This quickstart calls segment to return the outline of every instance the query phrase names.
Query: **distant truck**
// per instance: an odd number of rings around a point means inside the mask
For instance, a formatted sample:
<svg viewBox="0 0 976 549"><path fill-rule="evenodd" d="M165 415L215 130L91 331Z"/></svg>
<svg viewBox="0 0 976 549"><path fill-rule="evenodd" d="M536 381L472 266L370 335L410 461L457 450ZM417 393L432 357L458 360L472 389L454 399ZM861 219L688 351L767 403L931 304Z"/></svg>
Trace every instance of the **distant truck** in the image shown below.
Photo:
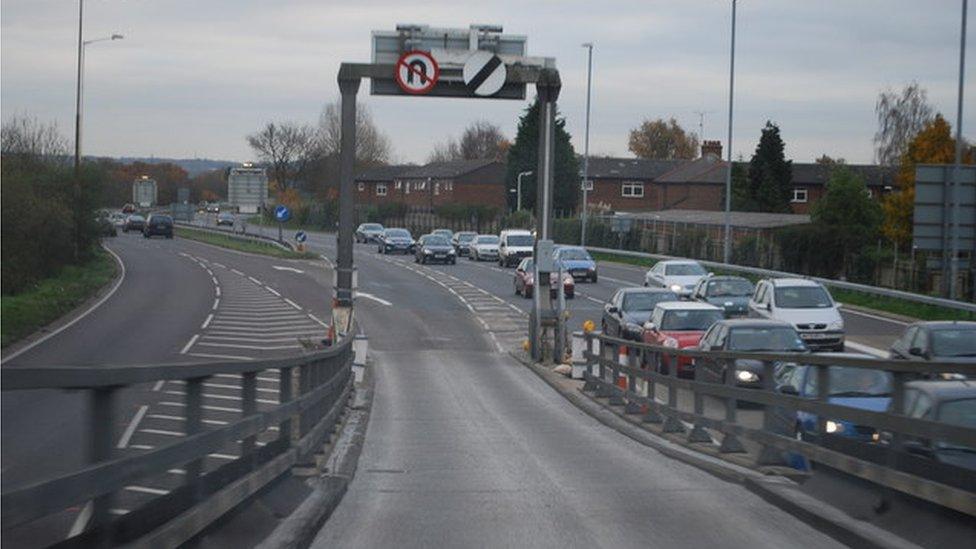
<svg viewBox="0 0 976 549"><path fill-rule="evenodd" d="M250 163L245 163L241 166L230 169L227 180L228 188L228 205L241 213L256 213L267 203L268 191L268 179L264 169L254 166Z"/></svg>
<svg viewBox="0 0 976 549"><path fill-rule="evenodd" d="M146 175L142 175L133 182L133 201L138 207L147 208L155 206L157 202L158 189L155 180L151 179Z"/></svg>

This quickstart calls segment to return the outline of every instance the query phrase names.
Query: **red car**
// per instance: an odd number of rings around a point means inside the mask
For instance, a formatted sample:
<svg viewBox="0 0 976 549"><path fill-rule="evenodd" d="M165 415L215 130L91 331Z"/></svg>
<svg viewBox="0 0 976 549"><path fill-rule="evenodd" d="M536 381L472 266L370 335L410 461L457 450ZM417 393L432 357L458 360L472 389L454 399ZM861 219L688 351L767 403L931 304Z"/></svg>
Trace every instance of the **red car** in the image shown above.
<svg viewBox="0 0 976 549"><path fill-rule="evenodd" d="M642 340L648 344L681 349L696 348L704 334L712 324L724 318L723 310L713 305L699 302L676 301L658 303L645 327ZM677 374L681 377L693 377L694 366L691 357L678 357ZM668 373L671 358L665 354L661 359L658 369L661 373Z"/></svg>
<svg viewBox="0 0 976 549"><path fill-rule="evenodd" d="M534 282L534 261L531 257L523 259L516 269L514 276L514 289L516 294L524 296L526 298L531 298L533 294ZM575 283L573 277L569 273L565 273L563 279L563 287L566 298L571 299L575 296ZM550 293L553 298L557 297L556 290L558 286L558 273L550 273Z"/></svg>

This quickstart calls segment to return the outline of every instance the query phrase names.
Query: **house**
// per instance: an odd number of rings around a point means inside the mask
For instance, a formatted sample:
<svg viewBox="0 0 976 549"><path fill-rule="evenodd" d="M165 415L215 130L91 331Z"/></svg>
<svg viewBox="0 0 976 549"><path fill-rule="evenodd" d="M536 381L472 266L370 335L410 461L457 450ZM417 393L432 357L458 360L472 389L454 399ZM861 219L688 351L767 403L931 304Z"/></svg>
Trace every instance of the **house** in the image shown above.
<svg viewBox="0 0 976 549"><path fill-rule="evenodd" d="M402 203L415 208L431 210L439 206L450 204L493 206L502 210L506 207L505 164L495 160L486 159L482 160L463 160L431 163L421 166L387 166L364 171L355 178L357 204L377 205L384 203Z"/></svg>

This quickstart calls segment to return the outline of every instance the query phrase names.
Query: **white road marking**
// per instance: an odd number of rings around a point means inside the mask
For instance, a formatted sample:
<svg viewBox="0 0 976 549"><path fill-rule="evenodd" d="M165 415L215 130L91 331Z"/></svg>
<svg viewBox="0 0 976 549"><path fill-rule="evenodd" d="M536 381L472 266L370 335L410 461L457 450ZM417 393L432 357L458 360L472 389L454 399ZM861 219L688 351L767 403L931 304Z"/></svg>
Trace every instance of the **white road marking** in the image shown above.
<svg viewBox="0 0 976 549"><path fill-rule="evenodd" d="M187 344L184 347L181 351L180 354L186 354L187 352L193 345L197 340L199 338L199 334L194 334Z"/></svg>
<svg viewBox="0 0 976 549"><path fill-rule="evenodd" d="M281 294L275 290L270 287L266 286L265 285L265 289L269 292L276 296L281 297Z"/></svg>
<svg viewBox="0 0 976 549"><path fill-rule="evenodd" d="M355 296L360 297L374 301L386 306L390 306L394 305L391 302L368 293L362 292L357 292Z"/></svg>
<svg viewBox="0 0 976 549"><path fill-rule="evenodd" d="M221 295L221 290L220 286L215 286L215 296L219 298Z"/></svg>
<svg viewBox="0 0 976 549"><path fill-rule="evenodd" d="M217 310L220 300L219 298L216 298L214 301L212 308L212 310Z"/></svg>
<svg viewBox="0 0 976 549"><path fill-rule="evenodd" d="M201 405L202 409L221 412L236 413L242 413L242 409L238 408L221 407L209 405ZM175 407L185 407L185 403L179 402L164 401L159 403L161 405ZM130 447L135 448L135 444ZM148 449L153 449L151 445Z"/></svg>
<svg viewBox="0 0 976 549"><path fill-rule="evenodd" d="M172 431L155 429L140 429L139 432L148 434L152 434L164 436L181 437L186 436L185 432Z"/></svg>
<svg viewBox="0 0 976 549"><path fill-rule="evenodd" d="M129 443L139 424L148 410L148 405L142 405L137 411L123 433L116 447L119 449L124 449Z"/></svg>
<svg viewBox="0 0 976 549"><path fill-rule="evenodd" d="M318 318L314 315L310 313L307 316L314 321L322 326L327 328L328 326L327 324Z"/></svg>
<svg viewBox="0 0 976 549"><path fill-rule="evenodd" d="M302 310L302 307L297 304L289 299L285 298L284 301L293 307L298 310Z"/></svg>
<svg viewBox="0 0 976 549"><path fill-rule="evenodd" d="M217 453L208 454L208 457L216 459L230 460L234 460L238 459L238 456L231 455L227 454Z"/></svg>
<svg viewBox="0 0 976 549"><path fill-rule="evenodd" d="M202 325L201 324L201 329L206 329L214 318L214 314L210 312L206 318Z"/></svg>
<svg viewBox="0 0 976 549"><path fill-rule="evenodd" d="M328 257L323 254L319 257L324 261L325 261L329 268L334 268L334 264L333 263Z"/></svg>
<svg viewBox="0 0 976 549"><path fill-rule="evenodd" d="M247 345L228 343L200 342L198 345L202 346L227 348L257 350L268 351L276 350L299 349L303 348L302 345L297 344L293 345L273 345L269 346Z"/></svg>
<svg viewBox="0 0 976 549"><path fill-rule="evenodd" d="M232 272L241 276L245 276L244 273L236 269L233 269L232 267L231 272Z"/></svg>
<svg viewBox="0 0 976 549"><path fill-rule="evenodd" d="M240 380L241 378L240 374L215 374L214 377L217 377ZM274 383L278 383L280 381L275 378L258 376L255 378L259 381Z"/></svg>
<svg viewBox="0 0 976 549"><path fill-rule="evenodd" d="M120 509L112 508L114 509L109 509L109 513L116 516L121 516L129 513L129 510L124 509Z"/></svg>
<svg viewBox="0 0 976 549"><path fill-rule="evenodd" d="M841 307L842 312L855 315L869 318L880 321L894 324L902 326L907 326L909 323L885 317L843 307Z"/></svg>
<svg viewBox="0 0 976 549"><path fill-rule="evenodd" d="M67 537L70 538L81 534L87 526L92 516L93 510L93 505L91 501L88 501L76 518L72 525Z"/></svg>
<svg viewBox="0 0 976 549"><path fill-rule="evenodd" d="M305 273L302 270L290 267L274 265L272 265L272 268L276 270L283 271L287 271L301 274Z"/></svg>
<svg viewBox="0 0 976 549"><path fill-rule="evenodd" d="M226 268L226 266L220 263L215 262L211 263L215 266L222 268Z"/></svg>
<svg viewBox="0 0 976 549"><path fill-rule="evenodd" d="M219 395L211 393L202 393L202 397L223 400L243 401L243 397L232 395ZM267 404L279 404L279 402L270 400L257 398L255 402ZM186 393L182 391L166 391L166 393L176 395L185 396Z"/></svg>
<svg viewBox="0 0 976 549"><path fill-rule="evenodd" d="M883 358L888 358L888 352L878 348L848 340L845 341L845 346L850 348L856 351L872 355Z"/></svg>
<svg viewBox="0 0 976 549"><path fill-rule="evenodd" d="M113 256L120 268L120 274L119 278L109 291L101 298L69 322L19 349L15 351L6 353L0 361L1 365L32 349L77 323L99 307L114 295L125 279L126 275L126 268L120 257L114 251L103 245L102 247Z"/></svg>
<svg viewBox="0 0 976 549"><path fill-rule="evenodd" d="M130 491L155 495L165 495L169 493L169 491L165 490L147 487L135 485L125 486L124 489Z"/></svg>
<svg viewBox="0 0 976 549"><path fill-rule="evenodd" d="M259 280L251 276L248 276L249 280L258 285L263 285L263 283Z"/></svg>
<svg viewBox="0 0 976 549"><path fill-rule="evenodd" d="M133 449L146 450L150 450L155 449L155 446L151 445L139 444L133 444L129 446L129 447Z"/></svg>

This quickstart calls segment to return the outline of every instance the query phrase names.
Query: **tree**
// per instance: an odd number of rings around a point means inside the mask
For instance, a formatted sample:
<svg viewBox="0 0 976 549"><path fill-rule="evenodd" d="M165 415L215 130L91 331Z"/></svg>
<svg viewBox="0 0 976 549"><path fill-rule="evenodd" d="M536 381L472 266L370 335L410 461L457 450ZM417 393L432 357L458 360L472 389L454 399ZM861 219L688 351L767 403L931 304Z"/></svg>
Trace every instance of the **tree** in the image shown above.
<svg viewBox="0 0 976 549"><path fill-rule="evenodd" d="M926 91L913 81L904 88L900 94L890 89L879 94L875 109L878 121L878 129L874 137L876 160L883 166L895 166L906 152L909 144L922 129L932 121L934 109L927 103Z"/></svg>
<svg viewBox="0 0 976 549"><path fill-rule="evenodd" d="M2 123L0 130L0 150L6 158L15 155L24 160L55 162L67 155L68 147L68 142L60 133L56 123L44 124L35 117L25 116L15 116Z"/></svg>
<svg viewBox="0 0 976 549"><path fill-rule="evenodd" d="M785 160L784 150L785 146L781 138L778 126L768 120L762 131L761 138L749 164L747 177L740 176L738 180L733 182L733 208L741 211L774 212L784 213L792 211L790 204L792 197L792 161ZM733 168L733 179L735 180L735 172Z"/></svg>
<svg viewBox="0 0 976 549"><path fill-rule="evenodd" d="M639 158L656 159L693 159L697 157L699 145L699 137L695 134L684 130L673 117L666 121L662 119L650 120L644 120L639 127L631 130L629 140L629 150Z"/></svg>
<svg viewBox="0 0 976 549"><path fill-rule="evenodd" d="M811 218L814 223L835 232L837 241L843 250L843 266L846 273L851 260L869 243L875 240L879 232L883 217L880 205L872 199L862 178L845 166L837 166L832 169L824 195L815 202L811 210Z"/></svg>
<svg viewBox="0 0 976 549"><path fill-rule="evenodd" d="M885 197L882 206L884 213L883 231L885 236L903 248L909 246L912 238L913 215L915 196L915 169L917 164L925 163L938 164L952 164L955 158L955 140L951 137L951 126L940 114L936 114L934 119L925 125L917 135L908 144L906 151L901 157L897 176L898 190ZM963 158L963 163L972 163L973 158L971 152Z"/></svg>
<svg viewBox="0 0 976 549"><path fill-rule="evenodd" d="M366 105L359 104L356 110L356 145L355 162L358 168L374 167L388 163L391 155L391 147L389 139L378 129L373 120L371 112ZM341 149L341 102L337 100L325 105L319 119L317 131L319 154L322 157L338 159Z"/></svg>
<svg viewBox="0 0 976 549"><path fill-rule="evenodd" d="M831 167L841 165L846 165L846 160L843 158L833 158L826 154L823 154L815 160L815 163L822 166L826 166Z"/></svg>
<svg viewBox="0 0 976 549"><path fill-rule="evenodd" d="M247 141L259 159L267 164L270 172L269 177L281 190L297 186L318 153L318 143L315 130L312 126L299 124L292 122L269 122L259 131L247 137Z"/></svg>
<svg viewBox="0 0 976 549"><path fill-rule="evenodd" d="M460 160L462 157L458 143L455 139L450 137L443 143L436 145L427 158L427 163L446 162Z"/></svg>
<svg viewBox="0 0 976 549"><path fill-rule="evenodd" d="M510 208L515 209L517 177L520 172L531 171L535 174L538 167L539 131L539 101L533 101L527 108L519 121L516 137L508 152L506 183ZM565 130L565 119L558 117L558 111L555 126L553 189L553 207L557 210L570 211L575 209L579 197L581 181L577 156L572 146L569 133ZM535 209L537 177L523 177L522 192L522 206L527 209Z"/></svg>
<svg viewBox="0 0 976 549"><path fill-rule="evenodd" d="M467 160L486 159L503 160L511 144L504 136L498 126L490 122L484 121L477 121L468 125L463 132L459 140L449 137L444 143L437 145L428 157L427 162L441 162L459 160Z"/></svg>

